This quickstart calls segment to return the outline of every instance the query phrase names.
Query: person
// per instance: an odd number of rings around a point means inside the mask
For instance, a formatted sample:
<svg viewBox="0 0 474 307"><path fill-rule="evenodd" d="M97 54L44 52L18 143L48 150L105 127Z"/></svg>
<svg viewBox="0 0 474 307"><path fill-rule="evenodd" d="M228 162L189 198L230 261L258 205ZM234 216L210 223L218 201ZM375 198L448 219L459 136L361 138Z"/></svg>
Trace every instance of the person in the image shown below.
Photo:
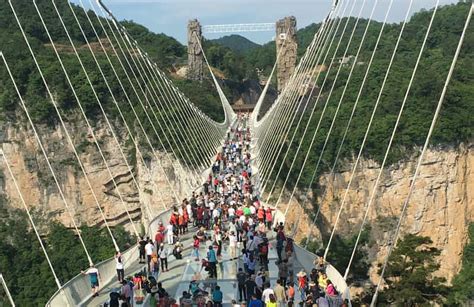
<svg viewBox="0 0 474 307"><path fill-rule="evenodd" d="M254 240L254 236L252 235L249 236L249 240L246 244L246 248L250 256L254 256L255 255L255 251L257 248L257 247Z"/></svg>
<svg viewBox="0 0 474 307"><path fill-rule="evenodd" d="M237 242L237 238L234 231L230 231L230 233L228 237L229 241L229 256L231 260L235 259L236 255Z"/></svg>
<svg viewBox="0 0 474 307"><path fill-rule="evenodd" d="M283 260L278 262L278 276L283 286L285 286L286 285L289 272L287 262L288 264L288 260L286 259Z"/></svg>
<svg viewBox="0 0 474 307"><path fill-rule="evenodd" d="M255 279L256 286L255 293L257 296L257 298L261 299L263 291L264 291L264 285L265 277L263 273L264 272L259 271Z"/></svg>
<svg viewBox="0 0 474 307"><path fill-rule="evenodd" d="M268 267L268 242L269 241L265 240L257 246L259 246L259 253L260 265L263 266L267 271Z"/></svg>
<svg viewBox="0 0 474 307"><path fill-rule="evenodd" d="M122 286L120 292L122 297L128 306L132 306L131 303L132 294L133 292L131 284L128 281L124 280L122 282Z"/></svg>
<svg viewBox="0 0 474 307"><path fill-rule="evenodd" d="M308 292L311 294L314 301L320 296L320 290L318 286L314 281L310 280L308 286Z"/></svg>
<svg viewBox="0 0 474 307"><path fill-rule="evenodd" d="M81 273L85 275L89 275L90 282L92 291L92 297L95 297L99 295L98 293L99 287L100 274L97 268L95 268L93 264L91 264L88 270L84 272L85 271L81 271Z"/></svg>
<svg viewBox="0 0 474 307"><path fill-rule="evenodd" d="M118 251L116 251L115 256L116 267L118 282L120 283L123 281L124 277L124 265L122 260L122 256L120 252Z"/></svg>
<svg viewBox="0 0 474 307"><path fill-rule="evenodd" d="M329 302L324 296L320 296L315 300L315 304L316 303L318 307L329 307Z"/></svg>
<svg viewBox="0 0 474 307"><path fill-rule="evenodd" d="M158 297L160 298L164 298L169 296L167 292L163 287L161 282L158 282L157 285L157 289Z"/></svg>
<svg viewBox="0 0 474 307"><path fill-rule="evenodd" d="M286 243L286 238L284 233L283 230L283 226L280 225L277 232L277 252L278 260L281 261L282 259L282 253L284 246L285 241Z"/></svg>
<svg viewBox="0 0 474 307"><path fill-rule="evenodd" d="M246 302L247 300L247 295L245 285L247 278L246 274L244 273L242 268L239 268L238 270L237 277L238 287L239 297L239 301L241 302L245 300Z"/></svg>
<svg viewBox="0 0 474 307"><path fill-rule="evenodd" d="M251 296L251 299L248 305L248 307L262 307L264 306L261 300L258 300L255 294Z"/></svg>
<svg viewBox="0 0 474 307"><path fill-rule="evenodd" d="M269 297L269 301L265 303L265 306L268 307L277 307L277 304L276 299L274 294L270 294Z"/></svg>
<svg viewBox="0 0 474 307"><path fill-rule="evenodd" d="M256 264L256 260L255 260L253 255L251 253L247 261L248 274L250 274L251 275L255 273Z"/></svg>
<svg viewBox="0 0 474 307"><path fill-rule="evenodd" d="M274 297L274 292L272 288L270 287L270 283L266 283L265 288L265 289L262 294L262 302L263 300L265 304L269 302L270 300L270 295L273 295Z"/></svg>
<svg viewBox="0 0 474 307"><path fill-rule="evenodd" d="M327 282L328 279L326 273L323 271L318 271L318 275L319 275L318 279L318 283L319 287L323 290L327 290L326 289L328 283Z"/></svg>
<svg viewBox="0 0 474 307"><path fill-rule="evenodd" d="M338 296L338 293L336 289L331 281L332 280L327 279L327 284L326 291L325 291L327 296L330 298L334 298Z"/></svg>
<svg viewBox="0 0 474 307"><path fill-rule="evenodd" d="M297 280L298 290L300 295L300 299L301 301L305 301L306 299L305 297L307 285L307 279L306 272L302 269L297 275Z"/></svg>
<svg viewBox="0 0 474 307"><path fill-rule="evenodd" d="M181 241L177 241L173 249L173 255L175 258L176 259L182 259L182 247L183 247L182 243L179 242Z"/></svg>
<svg viewBox="0 0 474 307"><path fill-rule="evenodd" d="M211 244L207 253L207 259L209 267L209 277L212 278L217 278L217 256Z"/></svg>
<svg viewBox="0 0 474 307"><path fill-rule="evenodd" d="M168 254L168 249L164 247L164 244L162 243L158 252L158 253L160 260L162 273L168 271L168 258L167 260Z"/></svg>
<svg viewBox="0 0 474 307"><path fill-rule="evenodd" d="M193 250L192 255L195 259L195 261L199 261L199 254L200 242L199 238L195 235L194 234L193 241Z"/></svg>
<svg viewBox="0 0 474 307"><path fill-rule="evenodd" d="M192 297L187 291L183 291L182 293L182 297L179 300L180 306L183 307L192 307L193 301L192 302Z"/></svg>
<svg viewBox="0 0 474 307"><path fill-rule="evenodd" d="M256 297L256 293L255 291L257 286L254 280L255 279L255 275L249 275L245 283L246 294L247 300L251 301L249 300L253 297L257 298Z"/></svg>
<svg viewBox="0 0 474 307"><path fill-rule="evenodd" d="M156 279L158 275L159 271L159 264L158 255L154 252L153 252L150 263L150 271L153 277Z"/></svg>
<svg viewBox="0 0 474 307"><path fill-rule="evenodd" d="M318 281L318 272L316 268L313 268L311 271L310 275L309 276L309 280L315 283L319 282Z"/></svg>
<svg viewBox="0 0 474 307"><path fill-rule="evenodd" d="M217 257L221 257L222 247L222 235L219 229L217 229L215 233L214 239L215 237L215 242L218 248L217 249Z"/></svg>
<svg viewBox="0 0 474 307"><path fill-rule="evenodd" d="M276 284L273 290L276 300L278 307L282 307L286 306L286 296L285 289L282 285L282 281L281 280L277 280Z"/></svg>
<svg viewBox="0 0 474 307"><path fill-rule="evenodd" d="M216 286L215 286L214 290L212 293L212 301L214 305L214 307L222 307L223 298L223 294L218 285Z"/></svg>
<svg viewBox="0 0 474 307"><path fill-rule="evenodd" d="M289 283L288 286L287 293L288 305L293 305L294 301L295 293L294 285L293 283Z"/></svg>
<svg viewBox="0 0 474 307"><path fill-rule="evenodd" d="M145 247L148 242L147 241L149 240L144 240L144 239L143 235L140 239L138 243L139 245L139 263L145 263L146 259L145 255Z"/></svg>
<svg viewBox="0 0 474 307"><path fill-rule="evenodd" d="M108 307L120 307L120 294L114 291L111 291L109 295L109 300Z"/></svg>
<svg viewBox="0 0 474 307"><path fill-rule="evenodd" d="M169 223L167 226L166 231L167 243L170 245L172 245L174 241L174 228L172 223Z"/></svg>
<svg viewBox="0 0 474 307"><path fill-rule="evenodd" d="M145 246L145 251L147 258L147 267L148 273L150 270L150 266L151 257L153 253L154 249L154 246L151 240L148 240L148 242Z"/></svg>
<svg viewBox="0 0 474 307"><path fill-rule="evenodd" d="M315 257L314 263L316 271L321 271L325 272L326 270L327 265L326 260L325 262L323 255L322 257L321 255L316 258Z"/></svg>
<svg viewBox="0 0 474 307"><path fill-rule="evenodd" d="M159 227L155 235L155 246L157 250L162 242L163 244L164 239L164 235L162 231L161 232Z"/></svg>

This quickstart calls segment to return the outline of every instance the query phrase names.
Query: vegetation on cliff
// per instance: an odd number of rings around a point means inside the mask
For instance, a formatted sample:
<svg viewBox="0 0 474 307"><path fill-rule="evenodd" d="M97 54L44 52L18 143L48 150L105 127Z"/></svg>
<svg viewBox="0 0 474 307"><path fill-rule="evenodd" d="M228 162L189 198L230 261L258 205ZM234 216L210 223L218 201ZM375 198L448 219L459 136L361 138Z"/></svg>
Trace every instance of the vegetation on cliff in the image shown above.
<svg viewBox="0 0 474 307"><path fill-rule="evenodd" d="M57 289L52 273L35 234L24 211L8 209L4 206L0 206L0 269L18 306L43 306ZM48 225L48 233L42 236L42 239L59 280L63 284L89 266L87 258L78 238L73 230L67 228L62 224L43 221L36 215L34 215L35 223L42 226ZM115 249L106 228L81 226L81 233L92 259L96 262L113 257ZM137 240L120 226L112 229L115 238L122 251L134 244ZM0 296L0 305L7 304L5 296Z"/></svg>
<svg viewBox="0 0 474 307"><path fill-rule="evenodd" d="M461 2L455 5L444 6L438 10L427 44L404 110L389 157L389 163L394 163L412 153L415 148L423 144L451 62L457 42L470 7L470 3ZM304 99L309 111L316 103L316 96L321 93L308 129L302 142L301 152L296 156L298 144L303 137L303 132L309 119L310 112L306 112L298 130L295 123L289 135L296 131L295 141L284 143L283 153L289 149L288 158L283 162L283 154L279 156L276 165L284 164L279 180L289 174L289 186L294 186L298 173L302 166L304 153L311 151L298 187L304 189L316 182L309 182L323 147L350 71L350 64L342 66L340 74L330 97L329 92L336 75L338 64L329 71L323 72L317 82L318 88L311 99ZM363 153L365 157L380 162L385 152L391 132L394 126L432 11L422 11L413 15L406 28L371 127ZM474 89L471 85L474 81L474 32L469 30L445 99L443 107L432 138L432 145L453 145L472 140L474 135ZM369 72L367 82L363 88L337 165L344 165L346 161L358 153L372 113L394 46L394 42L401 29L401 24L391 24L386 27L377 52ZM333 164L361 86L376 39L381 27L381 23L372 21L364 44L343 100L319 166L318 173L328 170ZM362 35L358 35L349 47L348 55L355 55ZM321 123L312 148L309 148L311 139L321 119ZM361 20L355 32L364 30L368 20ZM346 33L342 39L342 46L346 46L350 34ZM336 53L339 58L343 55L343 47ZM290 166L294 159L295 163L290 173ZM323 85L323 80L327 76L329 80ZM327 108L323 116L323 108L326 103ZM350 24L356 21L351 17ZM474 31L474 24L470 26Z"/></svg>
<svg viewBox="0 0 474 307"><path fill-rule="evenodd" d="M455 277L452 282L453 286L449 294L448 298L447 305L452 306L462 306L468 302L472 302L474 299L474 223L471 223L469 227L469 242L464 248L462 260L462 266L461 270Z"/></svg>

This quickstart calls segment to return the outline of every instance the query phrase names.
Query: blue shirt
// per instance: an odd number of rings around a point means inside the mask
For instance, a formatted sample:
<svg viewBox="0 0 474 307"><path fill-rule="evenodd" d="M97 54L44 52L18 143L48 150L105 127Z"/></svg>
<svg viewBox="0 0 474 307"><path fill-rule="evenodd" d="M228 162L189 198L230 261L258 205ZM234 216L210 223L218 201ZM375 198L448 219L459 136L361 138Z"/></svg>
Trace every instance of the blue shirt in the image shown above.
<svg viewBox="0 0 474 307"><path fill-rule="evenodd" d="M248 307L263 307L263 305L262 301L258 300L254 300L250 301L250 302Z"/></svg>
<svg viewBox="0 0 474 307"><path fill-rule="evenodd" d="M209 262L217 262L217 259L216 254L214 250L215 249L212 249L208 251L207 256Z"/></svg>
<svg viewBox="0 0 474 307"><path fill-rule="evenodd" d="M214 290L212 294L212 300L215 302L222 302L223 298L223 293L219 290Z"/></svg>

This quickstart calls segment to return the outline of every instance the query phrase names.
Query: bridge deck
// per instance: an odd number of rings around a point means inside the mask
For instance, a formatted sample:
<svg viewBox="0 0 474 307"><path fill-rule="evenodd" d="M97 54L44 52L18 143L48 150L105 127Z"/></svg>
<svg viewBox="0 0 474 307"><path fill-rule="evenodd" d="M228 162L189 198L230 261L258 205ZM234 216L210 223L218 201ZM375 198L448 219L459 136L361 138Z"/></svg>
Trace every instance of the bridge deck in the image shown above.
<svg viewBox="0 0 474 307"><path fill-rule="evenodd" d="M239 252L237 259L231 259L228 253L227 245L223 245L222 256L218 265L218 279L207 279L207 273L202 269L201 262L195 261L191 255L193 228L192 231L182 236L181 241L184 246L183 259L176 259L171 255L168 260L169 270L166 272L160 272L157 280L162 283L167 292L178 301L178 303L183 291L188 291L189 284L197 271L201 276L200 287L209 292L211 287L215 284L219 285L224 295L224 306L230 306L232 300L238 300L238 290L236 276L239 268L244 266ZM86 306L102 306L108 301L110 292L120 290L120 285L116 279L102 286L99 296L91 299L86 304ZM278 277L278 269L276 265L277 258L277 253L275 247L275 243L272 239L269 251L269 265L267 276L273 288ZM129 276L144 270L146 265L134 262L125 266L125 276ZM200 250L200 258L203 259L206 257L207 248L212 242L207 240L206 244L202 244ZM295 273L304 267L296 260L293 265ZM140 306L152 306L148 303ZM256 269L260 269L259 264Z"/></svg>

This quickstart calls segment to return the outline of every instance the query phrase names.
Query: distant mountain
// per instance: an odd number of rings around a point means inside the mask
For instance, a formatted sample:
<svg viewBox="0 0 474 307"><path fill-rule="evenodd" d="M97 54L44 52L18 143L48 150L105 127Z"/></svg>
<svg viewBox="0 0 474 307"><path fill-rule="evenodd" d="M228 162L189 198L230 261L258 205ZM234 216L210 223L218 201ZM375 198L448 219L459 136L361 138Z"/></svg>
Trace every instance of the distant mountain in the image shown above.
<svg viewBox="0 0 474 307"><path fill-rule="evenodd" d="M262 45L257 44L242 36L238 35L230 35L217 39L211 40L212 42L229 48L238 53L245 53L249 51L257 48L261 46Z"/></svg>

